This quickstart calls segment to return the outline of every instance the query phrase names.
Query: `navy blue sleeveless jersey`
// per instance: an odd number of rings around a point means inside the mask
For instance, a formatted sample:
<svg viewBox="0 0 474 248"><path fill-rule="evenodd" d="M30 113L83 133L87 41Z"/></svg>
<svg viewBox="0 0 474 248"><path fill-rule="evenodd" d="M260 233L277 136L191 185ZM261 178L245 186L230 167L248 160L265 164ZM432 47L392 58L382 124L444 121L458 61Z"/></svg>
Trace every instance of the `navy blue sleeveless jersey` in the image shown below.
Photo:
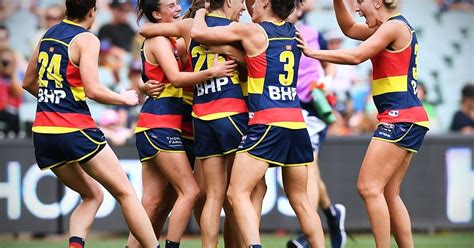
<svg viewBox="0 0 474 248"><path fill-rule="evenodd" d="M86 103L86 97L78 66L73 63L69 56L69 46L76 36L89 31L78 24L68 20L63 20L62 22L51 27L45 34L40 42L37 67L39 87L38 102L35 120L33 126L33 132L49 134L54 133L68 133L89 128L96 128L96 125L92 118L88 107Z"/></svg>
<svg viewBox="0 0 474 248"><path fill-rule="evenodd" d="M240 84L238 74L231 77L214 78L198 84L195 87L193 107L193 117L205 120L212 120L247 112L247 107L244 95L246 92L246 84ZM208 69L214 62L214 54L207 54L201 44L192 39L189 49L191 53L193 70L196 72ZM223 26L231 25L232 21L226 18L211 13L205 17L208 27ZM219 60L224 61L225 57L219 56Z"/></svg>

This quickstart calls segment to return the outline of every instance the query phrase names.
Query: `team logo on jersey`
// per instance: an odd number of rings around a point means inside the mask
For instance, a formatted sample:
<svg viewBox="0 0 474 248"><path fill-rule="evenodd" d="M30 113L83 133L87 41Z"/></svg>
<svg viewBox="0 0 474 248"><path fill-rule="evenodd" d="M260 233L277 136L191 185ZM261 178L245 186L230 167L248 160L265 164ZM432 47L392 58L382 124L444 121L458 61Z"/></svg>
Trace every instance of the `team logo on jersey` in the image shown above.
<svg viewBox="0 0 474 248"><path fill-rule="evenodd" d="M285 48L286 50L291 51L292 50L292 46L290 45L286 45Z"/></svg>
<svg viewBox="0 0 474 248"><path fill-rule="evenodd" d="M249 113L249 117L251 120L254 116L254 112L249 112L248 115Z"/></svg>
<svg viewBox="0 0 474 248"><path fill-rule="evenodd" d="M392 117L398 117L399 115L399 111L393 110L391 111L389 111L388 115Z"/></svg>
<svg viewBox="0 0 474 248"><path fill-rule="evenodd" d="M53 53L55 49L54 47L50 47L49 50L50 53Z"/></svg>

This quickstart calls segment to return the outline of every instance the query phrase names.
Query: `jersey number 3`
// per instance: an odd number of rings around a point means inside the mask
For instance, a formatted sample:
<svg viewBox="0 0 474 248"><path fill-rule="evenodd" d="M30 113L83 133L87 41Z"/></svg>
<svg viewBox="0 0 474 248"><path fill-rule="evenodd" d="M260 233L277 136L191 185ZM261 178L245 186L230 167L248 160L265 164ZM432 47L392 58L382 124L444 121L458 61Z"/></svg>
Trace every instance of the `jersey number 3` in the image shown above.
<svg viewBox="0 0 474 248"><path fill-rule="evenodd" d="M285 64L284 65L284 71L286 72L286 76L285 74L280 74L279 77L279 82L284 86L289 86L293 83L294 79L295 69L294 71L295 61L294 55L292 51L283 51L280 55L280 62Z"/></svg>

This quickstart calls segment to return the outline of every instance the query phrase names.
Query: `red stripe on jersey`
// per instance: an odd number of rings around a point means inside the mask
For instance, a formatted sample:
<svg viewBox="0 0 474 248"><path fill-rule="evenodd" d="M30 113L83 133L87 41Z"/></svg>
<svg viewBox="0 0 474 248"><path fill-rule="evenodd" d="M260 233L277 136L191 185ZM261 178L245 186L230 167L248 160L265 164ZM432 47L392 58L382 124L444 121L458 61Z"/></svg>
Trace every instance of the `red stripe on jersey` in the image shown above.
<svg viewBox="0 0 474 248"><path fill-rule="evenodd" d="M249 125L260 124L270 124L280 122L300 122L304 123L304 119L302 114L302 110L299 108L271 108L263 110L252 113L254 117L249 120Z"/></svg>
<svg viewBox="0 0 474 248"><path fill-rule="evenodd" d="M404 50L400 52L391 52L384 50L377 55L372 59L373 69L373 80L381 79L383 78L397 76L403 76L408 74L410 64L410 60L412 55L412 50L411 45Z"/></svg>
<svg viewBox="0 0 474 248"><path fill-rule="evenodd" d="M240 113L248 112L246 103L243 99L231 98L222 98L224 99L219 99L211 101L206 103L196 104L193 105L193 113L197 116L204 116L219 113L229 112Z"/></svg>
<svg viewBox="0 0 474 248"><path fill-rule="evenodd" d="M414 122L418 122L429 121L428 115L427 114L423 106L415 106L417 107L406 108L408 109L394 110L388 110L382 113L378 114L377 118L382 122L389 123L410 122L410 123Z"/></svg>
<svg viewBox="0 0 474 248"><path fill-rule="evenodd" d="M75 113L46 112L38 112L37 111L33 127L46 126L50 126L74 128L82 129L91 128L96 128L96 124L90 115L87 115Z"/></svg>
<svg viewBox="0 0 474 248"><path fill-rule="evenodd" d="M75 67L71 62L72 61L68 61L67 67L66 70L66 79L70 87L83 87L83 85L81 77L79 68Z"/></svg>
<svg viewBox="0 0 474 248"><path fill-rule="evenodd" d="M137 127L138 128L168 128L181 129L182 123L182 115L158 115L147 113L140 113L138 118Z"/></svg>
<svg viewBox="0 0 474 248"><path fill-rule="evenodd" d="M245 56L248 66L248 77L253 78L263 78L266 76L267 64L267 59L266 52L263 52L263 53L255 57L251 57Z"/></svg>
<svg viewBox="0 0 474 248"><path fill-rule="evenodd" d="M144 70L145 76L150 80L154 80L158 81L162 83L168 83L168 81L162 69L159 65L153 65L151 64L147 61L145 61L144 66L145 67Z"/></svg>

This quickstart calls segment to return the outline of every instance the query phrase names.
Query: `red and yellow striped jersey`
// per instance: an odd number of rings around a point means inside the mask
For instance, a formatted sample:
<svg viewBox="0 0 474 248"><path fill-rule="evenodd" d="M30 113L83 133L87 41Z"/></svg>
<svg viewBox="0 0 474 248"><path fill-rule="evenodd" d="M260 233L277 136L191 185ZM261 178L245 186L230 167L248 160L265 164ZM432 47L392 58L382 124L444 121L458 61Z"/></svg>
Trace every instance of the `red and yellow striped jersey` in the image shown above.
<svg viewBox="0 0 474 248"><path fill-rule="evenodd" d="M171 128L181 130L182 125L183 105L183 90L180 88L176 88L170 83L160 65L151 63L146 57L145 50L146 39L142 46L141 54L142 62L142 77L143 81L154 80L165 83L165 88L158 98L148 97L144 104L138 117L138 121L136 126L135 133L141 132L149 129L158 128ZM182 64L179 58L175 40L171 39L174 54L180 70L182 70Z"/></svg>
<svg viewBox="0 0 474 248"><path fill-rule="evenodd" d="M89 108L86 103L86 97L78 66L71 61L69 55L69 46L74 39L79 35L88 32L88 30L76 23L65 19L60 23L53 26L48 30L40 41L38 59L37 63L39 88L36 115L32 130L36 133L54 134L67 133L89 128L96 128L96 125L90 114Z"/></svg>
<svg viewBox="0 0 474 248"><path fill-rule="evenodd" d="M371 59L373 66L373 83L372 90L374 102L378 110L378 115L377 117L380 122L391 123L405 122L414 123L425 127L429 127L429 121L428 116L421 102L417 96L416 89L418 76L417 73L419 45L417 41L416 33L404 17L398 14L388 20L398 20L404 22L410 30L412 34L411 42L403 49L396 51L391 50L387 48Z"/></svg>

